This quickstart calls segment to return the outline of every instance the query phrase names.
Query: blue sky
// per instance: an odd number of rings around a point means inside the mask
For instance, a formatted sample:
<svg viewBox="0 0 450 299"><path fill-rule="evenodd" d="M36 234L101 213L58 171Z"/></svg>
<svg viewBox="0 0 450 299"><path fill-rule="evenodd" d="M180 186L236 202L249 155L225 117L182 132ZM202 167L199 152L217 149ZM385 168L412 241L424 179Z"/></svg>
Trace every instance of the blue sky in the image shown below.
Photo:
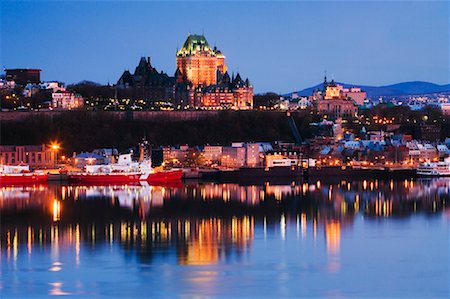
<svg viewBox="0 0 450 299"><path fill-rule="evenodd" d="M33 67L42 68L42 80L58 80L70 83L87 80L103 83L116 82L124 69L134 70L141 56L150 56L155 67L172 75L175 71L175 54L177 46L181 46L189 33L204 33L210 44L215 45L226 55L229 71L239 72L253 83L256 92L286 92L305 88L322 81L324 70L338 81L369 85L380 85L419 80L443 84L450 82L449 59L449 20L450 10L448 1L263 1L226 1L165 1L3 1L1 3L1 64L7 68L18 68Z"/></svg>

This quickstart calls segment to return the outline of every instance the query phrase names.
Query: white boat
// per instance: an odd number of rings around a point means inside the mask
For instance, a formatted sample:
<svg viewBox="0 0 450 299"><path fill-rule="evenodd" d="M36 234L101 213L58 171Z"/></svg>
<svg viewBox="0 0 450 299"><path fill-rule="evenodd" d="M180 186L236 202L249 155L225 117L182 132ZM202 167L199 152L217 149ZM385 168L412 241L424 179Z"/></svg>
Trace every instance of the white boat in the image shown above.
<svg viewBox="0 0 450 299"><path fill-rule="evenodd" d="M85 165L85 171L68 173L68 177L69 181L81 183L128 183L144 181L155 183L164 183L181 181L182 174L182 170L155 171L155 169L151 167L151 160L148 159L141 162L132 161L132 154L123 154L120 155L117 163L114 163L102 165Z"/></svg>
<svg viewBox="0 0 450 299"><path fill-rule="evenodd" d="M421 164L416 170L418 175L425 176L450 176L450 158L446 158L444 161L434 162L426 162Z"/></svg>

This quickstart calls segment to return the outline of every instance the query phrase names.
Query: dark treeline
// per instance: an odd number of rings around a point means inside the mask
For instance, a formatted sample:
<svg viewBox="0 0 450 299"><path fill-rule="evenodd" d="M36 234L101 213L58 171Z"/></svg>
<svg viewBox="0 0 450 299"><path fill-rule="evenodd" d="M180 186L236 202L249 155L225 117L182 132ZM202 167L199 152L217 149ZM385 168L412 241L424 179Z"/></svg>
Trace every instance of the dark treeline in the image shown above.
<svg viewBox="0 0 450 299"><path fill-rule="evenodd" d="M62 142L63 152L70 154L74 151L78 152L105 147L113 147L123 150L136 145L144 136L154 145L172 145L187 144L192 145L215 144L226 144L236 141L294 141L286 113L278 112L262 112L254 111L248 112L224 111L215 116L210 116L197 120L184 120L171 118L155 117L148 120L135 120L130 117L122 119L111 113L103 112L72 111L51 116L36 115L17 121L1 121L1 144L21 145L34 144L43 144L55 140ZM310 137L309 124L312 120L310 114L306 112L297 112L294 116L303 138Z"/></svg>

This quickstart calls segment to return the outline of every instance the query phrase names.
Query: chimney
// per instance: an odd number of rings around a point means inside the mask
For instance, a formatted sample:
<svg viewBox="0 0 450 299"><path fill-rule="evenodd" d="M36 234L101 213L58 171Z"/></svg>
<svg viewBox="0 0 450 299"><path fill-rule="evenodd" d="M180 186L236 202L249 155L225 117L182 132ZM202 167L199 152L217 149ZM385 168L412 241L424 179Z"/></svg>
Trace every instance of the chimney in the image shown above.
<svg viewBox="0 0 450 299"><path fill-rule="evenodd" d="M147 57L147 61L149 65L150 63L150 57Z"/></svg>

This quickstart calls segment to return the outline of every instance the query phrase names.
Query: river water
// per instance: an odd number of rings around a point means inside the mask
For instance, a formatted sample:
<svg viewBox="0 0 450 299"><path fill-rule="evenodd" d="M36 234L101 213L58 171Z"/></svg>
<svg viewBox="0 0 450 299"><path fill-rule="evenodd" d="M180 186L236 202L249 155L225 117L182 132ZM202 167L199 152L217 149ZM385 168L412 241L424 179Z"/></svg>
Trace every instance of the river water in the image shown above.
<svg viewBox="0 0 450 299"><path fill-rule="evenodd" d="M1 234L0 239L1 261L0 293L2 298L39 297L58 295L87 298L98 297L164 297L223 297L273 298L282 297L325 297L329 298L396 297L412 298L449 297L449 219L450 178L395 180L282 182L248 185L214 182L187 182L170 186L129 185L123 186L85 186L50 184L46 185L0 187Z"/></svg>

